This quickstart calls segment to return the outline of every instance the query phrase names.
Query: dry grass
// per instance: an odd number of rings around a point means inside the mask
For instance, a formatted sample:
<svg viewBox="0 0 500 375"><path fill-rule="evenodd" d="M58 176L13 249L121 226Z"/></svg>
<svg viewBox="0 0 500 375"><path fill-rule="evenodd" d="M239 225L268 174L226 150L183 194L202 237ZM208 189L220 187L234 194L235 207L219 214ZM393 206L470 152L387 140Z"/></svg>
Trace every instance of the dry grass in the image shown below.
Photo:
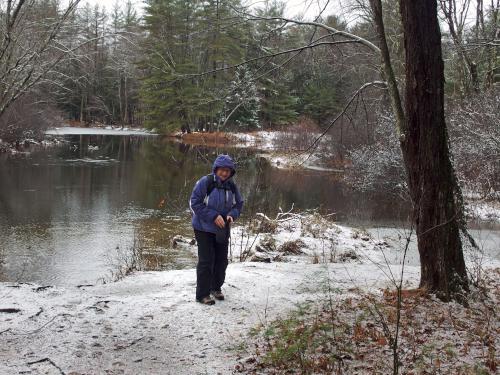
<svg viewBox="0 0 500 375"><path fill-rule="evenodd" d="M228 144L235 143L235 140L230 134L222 132L211 132L213 133L205 132L195 132L191 133L182 134L180 137L183 143L193 145L197 145L213 147L228 145Z"/></svg>
<svg viewBox="0 0 500 375"><path fill-rule="evenodd" d="M299 255L304 253L302 249L305 245L305 243L301 240L299 239L291 241L288 241L282 244L277 250L279 252L283 253L283 255Z"/></svg>

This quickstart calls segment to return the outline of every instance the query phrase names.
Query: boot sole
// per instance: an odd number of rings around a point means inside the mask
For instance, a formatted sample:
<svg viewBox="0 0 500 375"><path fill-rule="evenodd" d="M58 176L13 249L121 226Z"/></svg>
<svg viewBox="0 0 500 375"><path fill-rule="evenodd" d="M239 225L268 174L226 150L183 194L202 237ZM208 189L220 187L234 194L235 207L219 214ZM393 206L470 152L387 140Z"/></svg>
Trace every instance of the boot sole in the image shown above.
<svg viewBox="0 0 500 375"><path fill-rule="evenodd" d="M220 301L224 300L226 298L224 296L220 297L216 297L216 296L212 294L213 298Z"/></svg>
<svg viewBox="0 0 500 375"><path fill-rule="evenodd" d="M200 300L196 299L198 300L195 301L201 304L208 305L213 305L216 303L214 302L216 301L212 300L208 302L204 302Z"/></svg>

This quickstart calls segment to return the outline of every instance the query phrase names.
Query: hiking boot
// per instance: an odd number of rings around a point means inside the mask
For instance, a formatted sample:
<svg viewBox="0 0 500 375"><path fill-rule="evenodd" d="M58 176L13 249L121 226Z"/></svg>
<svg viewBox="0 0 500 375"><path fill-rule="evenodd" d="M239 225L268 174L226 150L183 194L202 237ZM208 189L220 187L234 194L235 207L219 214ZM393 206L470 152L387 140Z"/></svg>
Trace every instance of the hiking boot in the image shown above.
<svg viewBox="0 0 500 375"><path fill-rule="evenodd" d="M212 291L211 293L214 298L218 300L224 300L224 294L220 291Z"/></svg>
<svg viewBox="0 0 500 375"><path fill-rule="evenodd" d="M201 299L202 300L198 299L196 301L198 302L207 305L213 305L215 304L215 300L210 297L211 296L207 296Z"/></svg>

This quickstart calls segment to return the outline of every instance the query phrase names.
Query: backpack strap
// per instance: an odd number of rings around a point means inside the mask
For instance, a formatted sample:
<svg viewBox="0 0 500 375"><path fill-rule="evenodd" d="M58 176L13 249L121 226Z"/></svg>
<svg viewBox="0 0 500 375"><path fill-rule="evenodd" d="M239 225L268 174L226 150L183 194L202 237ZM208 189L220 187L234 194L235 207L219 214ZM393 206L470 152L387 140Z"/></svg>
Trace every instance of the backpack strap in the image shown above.
<svg viewBox="0 0 500 375"><path fill-rule="evenodd" d="M207 188L207 196L216 188L217 184L217 182L214 174L213 173L207 175L207 179L208 183Z"/></svg>
<svg viewBox="0 0 500 375"><path fill-rule="evenodd" d="M207 197L217 186L217 181L214 174L212 173L208 175L207 176L208 183L207 186ZM230 180L227 182L232 193L235 194L236 188L234 181Z"/></svg>
<svg viewBox="0 0 500 375"><path fill-rule="evenodd" d="M236 186L235 182L231 179L227 182L229 185L230 189L233 194L233 197L236 193Z"/></svg>

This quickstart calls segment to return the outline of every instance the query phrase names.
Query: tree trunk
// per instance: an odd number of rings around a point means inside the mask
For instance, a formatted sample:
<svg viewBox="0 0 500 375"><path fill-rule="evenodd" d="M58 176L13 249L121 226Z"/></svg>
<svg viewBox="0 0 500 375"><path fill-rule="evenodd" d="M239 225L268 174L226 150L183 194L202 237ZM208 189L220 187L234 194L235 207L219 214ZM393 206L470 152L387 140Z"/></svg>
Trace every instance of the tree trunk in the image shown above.
<svg viewBox="0 0 500 375"><path fill-rule="evenodd" d="M80 123L83 123L84 119L84 100L85 96L84 93L82 93L80 107Z"/></svg>
<svg viewBox="0 0 500 375"><path fill-rule="evenodd" d="M124 106L123 121L125 124L129 124L130 123L128 113L129 113L128 108L128 96L127 79L127 75L125 75L124 78Z"/></svg>
<svg viewBox="0 0 500 375"><path fill-rule="evenodd" d="M437 294L444 300L457 299L461 300L468 289L468 283L459 228L461 213L455 200L456 182L451 162L444 113L444 67L441 48L441 37L437 15L437 4L435 0L400 0L400 9L403 27L406 59L405 116L405 133L401 143L413 205L421 267L421 287Z"/></svg>
<svg viewBox="0 0 500 375"><path fill-rule="evenodd" d="M120 122L122 121L123 117L123 109L121 92L122 90L122 82L121 73L119 73L119 78L118 93L119 111L119 116Z"/></svg>

